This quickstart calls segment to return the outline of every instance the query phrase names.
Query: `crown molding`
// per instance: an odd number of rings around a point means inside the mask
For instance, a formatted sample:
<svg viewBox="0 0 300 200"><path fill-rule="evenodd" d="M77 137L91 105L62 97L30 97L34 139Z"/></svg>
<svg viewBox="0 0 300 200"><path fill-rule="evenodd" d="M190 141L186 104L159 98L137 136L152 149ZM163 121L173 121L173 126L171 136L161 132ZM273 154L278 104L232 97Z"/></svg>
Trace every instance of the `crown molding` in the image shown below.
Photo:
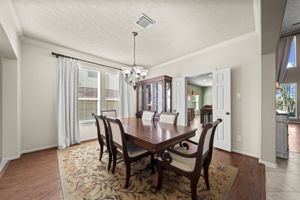
<svg viewBox="0 0 300 200"><path fill-rule="evenodd" d="M232 39L227 40L217 44L207 47L202 49L185 55L175 59L156 65L148 69L151 70L156 69L173 63L178 62L182 60L188 59L188 58L202 54L213 50L225 47L230 45L235 44L239 42L247 40L254 37L258 37L259 35L259 34L256 30L249 33L236 37Z"/></svg>
<svg viewBox="0 0 300 200"><path fill-rule="evenodd" d="M9 7L11 15L12 15L12 18L14 22L17 32L19 36L22 36L24 33L23 27L22 27L20 19L15 7L14 2L13 4L12 0L5 0L7 3Z"/></svg>

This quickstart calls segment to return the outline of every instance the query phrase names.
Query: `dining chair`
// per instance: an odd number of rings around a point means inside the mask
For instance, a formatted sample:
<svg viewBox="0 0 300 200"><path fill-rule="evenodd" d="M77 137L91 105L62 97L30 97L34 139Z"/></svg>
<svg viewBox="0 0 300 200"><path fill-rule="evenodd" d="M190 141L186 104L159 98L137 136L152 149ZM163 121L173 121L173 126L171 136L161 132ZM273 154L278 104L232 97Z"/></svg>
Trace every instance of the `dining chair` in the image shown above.
<svg viewBox="0 0 300 200"><path fill-rule="evenodd" d="M217 125L223 120L219 119L214 122L207 124L204 128L201 135L196 151L190 154L189 151L182 147L174 149L168 149L167 151L159 153L161 154L157 161L158 176L157 183L157 190L162 186L163 169L165 169L173 171L190 179L191 183L191 188L192 200L197 200L197 184L199 179L201 175L201 170L204 169L204 177L206 186L208 190L210 189L209 182L209 166L211 162L213 150L213 145L214 137Z"/></svg>
<svg viewBox="0 0 300 200"><path fill-rule="evenodd" d="M177 120L179 113L166 112L162 112L160 115L159 120L159 122L172 124L176 125L177 124Z"/></svg>
<svg viewBox="0 0 300 200"><path fill-rule="evenodd" d="M111 110L102 110L100 111L102 116L108 117L111 118L117 118L117 111L113 109L109 109Z"/></svg>
<svg viewBox="0 0 300 200"><path fill-rule="evenodd" d="M143 111L142 118L142 120L146 120L153 121L154 119L155 113L157 112L147 111Z"/></svg>
<svg viewBox="0 0 300 200"><path fill-rule="evenodd" d="M104 145L106 146L108 153L109 157L108 158L108 169L109 171L111 167L112 157L112 153L110 147L108 128L107 123L105 117L101 115L97 115L93 113L92 115L93 115L96 121L97 132L98 140L100 147L100 152L99 161L101 161L103 154L104 149Z"/></svg>
<svg viewBox="0 0 300 200"><path fill-rule="evenodd" d="M113 158L112 172L114 175L116 166L117 156L118 155L123 158L126 168L126 180L124 188L128 188L129 184L129 180L131 175L131 163L135 162L145 157L150 156L151 160L151 163L152 173L154 173L154 155L146 150L134 144L127 141L123 126L120 120L111 118L106 118L108 122L109 136L110 140L110 144L112 152Z"/></svg>

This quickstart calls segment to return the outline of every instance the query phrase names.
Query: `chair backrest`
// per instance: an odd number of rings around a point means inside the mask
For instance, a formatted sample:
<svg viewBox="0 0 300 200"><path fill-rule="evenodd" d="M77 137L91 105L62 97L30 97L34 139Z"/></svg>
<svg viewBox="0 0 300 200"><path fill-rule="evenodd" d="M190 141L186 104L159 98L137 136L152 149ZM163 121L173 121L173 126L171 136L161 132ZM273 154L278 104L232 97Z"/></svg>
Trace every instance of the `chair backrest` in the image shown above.
<svg viewBox="0 0 300 200"><path fill-rule="evenodd" d="M160 115L159 122L172 124L176 125L177 124L177 120L179 113L166 112L162 112Z"/></svg>
<svg viewBox="0 0 300 200"><path fill-rule="evenodd" d="M204 128L201 134L198 145L197 153L197 157L196 166L200 165L203 157L211 156L212 154L213 148L213 144L215 132L218 124L222 122L221 118L211 123L208 123Z"/></svg>
<svg viewBox="0 0 300 200"><path fill-rule="evenodd" d="M156 112L148 111L143 111L142 118L142 120L147 120L152 121L154 119L155 113Z"/></svg>
<svg viewBox="0 0 300 200"><path fill-rule="evenodd" d="M108 128L110 143L111 147L115 146L116 147L124 152L127 152L126 138L123 126L120 120L119 119L107 118L106 119L108 123Z"/></svg>
<svg viewBox="0 0 300 200"><path fill-rule="evenodd" d="M104 136L108 144L109 144L109 139L108 128L107 123L105 117L101 115L97 115L93 113L92 115L93 115L96 121L97 131L98 141L101 142L103 136Z"/></svg>
<svg viewBox="0 0 300 200"><path fill-rule="evenodd" d="M101 111L101 115L106 117L113 118L117 118L117 111L115 110L101 110L100 113Z"/></svg>

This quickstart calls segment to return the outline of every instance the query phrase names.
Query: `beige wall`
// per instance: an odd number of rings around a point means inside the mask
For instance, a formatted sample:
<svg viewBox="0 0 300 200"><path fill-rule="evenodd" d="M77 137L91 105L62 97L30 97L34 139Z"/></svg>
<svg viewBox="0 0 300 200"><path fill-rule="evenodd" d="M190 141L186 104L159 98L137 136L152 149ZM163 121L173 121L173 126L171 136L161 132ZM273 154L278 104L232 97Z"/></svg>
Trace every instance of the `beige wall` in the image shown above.
<svg viewBox="0 0 300 200"><path fill-rule="evenodd" d="M276 159L275 155L276 151L275 136L276 121L275 116L275 53L270 53L272 54L267 54L262 56L262 69L261 73L262 81L262 85L261 96L262 100L261 109L261 122L262 126L261 133L262 131L261 138L262 145L261 148L261 160L272 164L276 164Z"/></svg>
<svg viewBox="0 0 300 200"><path fill-rule="evenodd" d="M20 99L19 92L18 78L20 78L18 74L19 69L18 61L10 59L3 58L2 61L2 121L2 130L3 136L2 134L3 148L2 152L4 158L17 158L20 154L20 130L18 125L20 124L19 118L20 112L18 105L19 97Z"/></svg>
<svg viewBox="0 0 300 200"><path fill-rule="evenodd" d="M2 160L6 161L6 160L18 158L20 156L21 118L21 112L20 83L21 79L20 68L21 68L20 61L20 42L19 37L21 30L13 5L10 0L2 0L0 3L0 41L1 81L1 102L1 109L0 116L2 126L0 132L1 136L1 151L0 149Z"/></svg>
<svg viewBox="0 0 300 200"><path fill-rule="evenodd" d="M18 32L19 25L16 17L17 17L12 4L9 0L1 0L0 3L0 27L1 25L0 30L2 27L6 34L6 36L10 43L10 47L12 48L12 51L8 50L13 53L4 52L4 55L9 58L15 58L19 57L19 53L20 46Z"/></svg>
<svg viewBox="0 0 300 200"><path fill-rule="evenodd" d="M53 51L105 64L112 65L117 67L122 65L116 63L69 49L29 39L22 40L22 85L21 83L22 98L22 151L28 151L57 145L56 116L56 85L57 59L50 54ZM96 130L93 122L92 124L80 126L81 135L81 139L96 138ZM96 69L100 69L103 71L112 71L110 70L106 70L95 65L89 65L85 63L81 63L88 67ZM101 81L104 81L103 76Z"/></svg>
<svg viewBox="0 0 300 200"><path fill-rule="evenodd" d="M193 54L169 63L156 67L150 69L149 78L165 74L174 77L172 78L185 76L196 75L203 73L210 72L216 69L230 67L232 76L231 85L232 125L232 150L259 157L260 151L260 124L259 120L260 112L260 60L259 35L255 32L243 36L229 41L228 41ZM236 98L238 92L242 95L240 99ZM241 140L239 140L237 136L241 136Z"/></svg>
<svg viewBox="0 0 300 200"><path fill-rule="evenodd" d="M286 0L265 0L261 2L260 16L261 22L261 31L259 31L261 35L261 79L261 123L261 156L260 158L261 162L269 166L274 167L276 166L276 155L275 143L276 139L275 126L275 52L278 40L280 36L281 28L282 21L286 4Z"/></svg>

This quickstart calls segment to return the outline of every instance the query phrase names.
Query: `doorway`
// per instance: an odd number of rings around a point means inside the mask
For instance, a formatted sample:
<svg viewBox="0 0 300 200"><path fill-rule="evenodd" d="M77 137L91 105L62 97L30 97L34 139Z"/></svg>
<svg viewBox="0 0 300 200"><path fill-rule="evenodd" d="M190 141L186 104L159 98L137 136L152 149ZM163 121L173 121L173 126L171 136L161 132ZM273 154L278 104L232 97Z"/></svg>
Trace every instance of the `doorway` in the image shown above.
<svg viewBox="0 0 300 200"><path fill-rule="evenodd" d="M214 147L231 152L231 72L230 68L224 68L219 70L214 70L213 72L197 75L176 78L172 81L173 93L173 112L178 112L179 114L177 121L177 125L191 125L198 129L195 137L191 139L198 142L200 137L203 125L221 118L222 122L217 127L214 139ZM211 86L211 102L204 102L202 92L200 96L200 90L192 89L188 90L188 80L191 86L191 80L196 80L200 79L202 82L206 82L205 87ZM201 116L201 108L204 113ZM210 86L206 84L210 82ZM193 84L197 86L196 83Z"/></svg>
<svg viewBox="0 0 300 200"><path fill-rule="evenodd" d="M212 78L213 74L212 73L208 73L192 77L187 77L187 125L197 129L196 136L192 138L193 141L198 142L203 128L206 124L213 121L213 111L212 113L213 97L212 90L213 82Z"/></svg>

